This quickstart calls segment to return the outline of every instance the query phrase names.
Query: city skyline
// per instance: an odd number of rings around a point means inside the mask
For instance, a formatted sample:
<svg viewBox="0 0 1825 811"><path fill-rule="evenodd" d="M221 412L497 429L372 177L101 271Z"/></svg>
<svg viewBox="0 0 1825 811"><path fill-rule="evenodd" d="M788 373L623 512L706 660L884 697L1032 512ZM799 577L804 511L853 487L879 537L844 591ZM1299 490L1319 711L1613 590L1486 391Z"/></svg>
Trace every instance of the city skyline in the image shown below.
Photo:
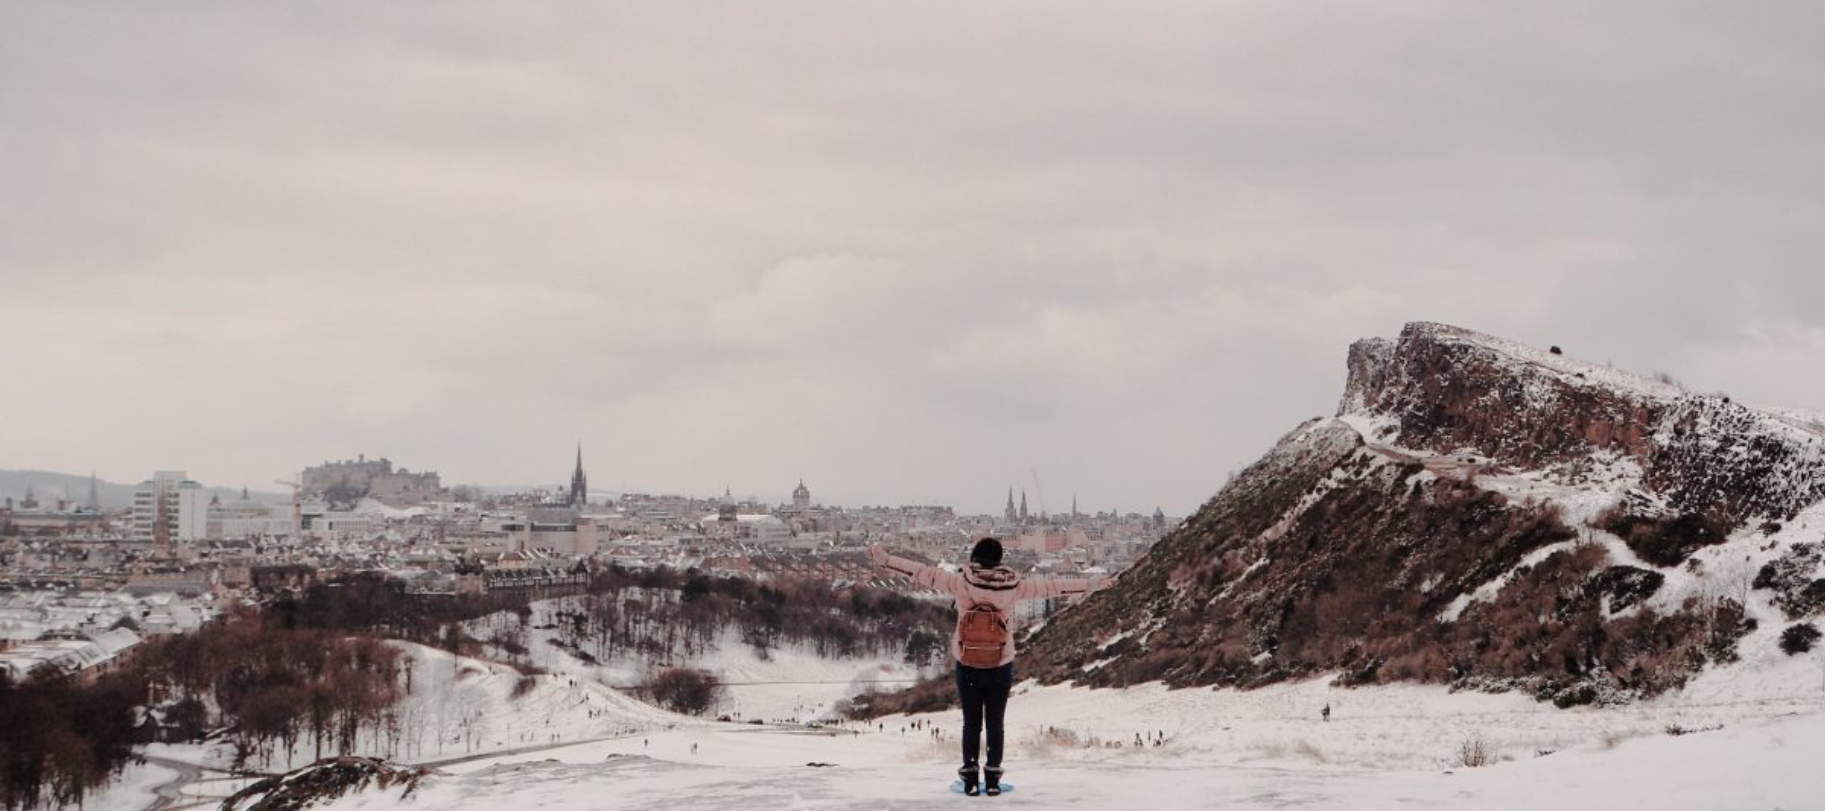
<svg viewBox="0 0 1825 811"><path fill-rule="evenodd" d="M461 482L563 482L571 443L588 445L597 489L771 493L805 476L823 497L848 503L933 502L990 514L1037 469L1054 511L1075 491L1086 505L1187 513L1304 418L1334 412L1348 343L1420 320L1449 322L1768 406L1825 409L1824 273L1822 61L1819 10L1757 5L1725 15L1640 1L1580 10L1575 26L1534 5L1416 4L1341 26L1334 8L1283 4L1128 4L1063 14L1043 3L900 12L880 5L725 7L716 26L675 5L578 7L555 13L465 5L434 17L379 6L163 8L133 3L21 5L0 34L0 346L7 346L0 467L100 473L120 482L172 467L229 487L284 478L317 459L381 453Z"/></svg>
<svg viewBox="0 0 1825 811"><path fill-rule="evenodd" d="M40 469L4 469L5 479L0 479L0 495L16 498L35 494L46 509L53 506L57 498L69 499L75 508L101 503L104 508L118 509L131 502L133 489L156 480L160 470L138 480L105 478L95 473L81 475ZM586 466L581 465L571 473L571 482L532 482L444 481L445 489L480 487L492 494L526 494L538 492L569 498L569 489L579 483L579 475L587 476ZM1160 505L1146 506L1099 505L1094 508L1081 508L1077 494L1070 494L1068 507L1042 510L1036 499L1030 511L1034 517L1088 515L1110 512L1146 515L1164 507ZM628 495L696 498L710 500L720 498L714 491L682 491L630 488L604 490L598 487L586 491L591 503L604 504ZM763 489L740 491L726 484L723 492L739 501L778 506L794 504L798 487L807 487L802 477L782 495ZM276 502L289 498L285 493L251 484L195 480L209 493L218 495L239 490L244 499L250 491L255 499ZM954 505L902 500L858 501L826 497L821 491L810 491L813 504L849 508L935 505L949 507ZM1010 485L1008 492L1025 506L1030 492L1019 485ZM94 493L97 480L102 485L122 492L100 498ZM322 465L362 461L366 454L358 454L351 459L322 459ZM982 516L1001 515L1001 511L962 509L963 514ZM25 492L16 495L9 479L19 480ZM83 485L57 484L57 479L84 481ZM439 474L437 470L421 469L417 473ZM368 461L388 461L377 455Z"/></svg>

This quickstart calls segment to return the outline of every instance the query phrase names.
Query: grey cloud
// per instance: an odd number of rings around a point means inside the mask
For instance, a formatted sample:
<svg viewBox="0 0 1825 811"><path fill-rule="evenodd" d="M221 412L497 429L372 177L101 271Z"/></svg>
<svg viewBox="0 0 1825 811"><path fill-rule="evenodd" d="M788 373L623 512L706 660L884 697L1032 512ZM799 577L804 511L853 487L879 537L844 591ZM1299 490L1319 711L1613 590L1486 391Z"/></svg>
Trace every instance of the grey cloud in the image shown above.
<svg viewBox="0 0 1825 811"><path fill-rule="evenodd" d="M378 452L456 480L555 481L580 437L604 486L783 495L801 474L822 496L853 501L935 500L985 510L1038 467L1055 506L1190 509L1294 422L1333 406L1348 341L1417 319L1446 320L1686 379L1752 401L1825 408L1825 378L1811 373L1825 336L1825 194L1825 16L1812 4L1416 4L1370 10L1355 4L514 4L312 6L15 4L0 38L0 345L32 358L11 375L0 417L0 467L91 468L121 480L177 465L213 482L263 481L324 457Z"/></svg>

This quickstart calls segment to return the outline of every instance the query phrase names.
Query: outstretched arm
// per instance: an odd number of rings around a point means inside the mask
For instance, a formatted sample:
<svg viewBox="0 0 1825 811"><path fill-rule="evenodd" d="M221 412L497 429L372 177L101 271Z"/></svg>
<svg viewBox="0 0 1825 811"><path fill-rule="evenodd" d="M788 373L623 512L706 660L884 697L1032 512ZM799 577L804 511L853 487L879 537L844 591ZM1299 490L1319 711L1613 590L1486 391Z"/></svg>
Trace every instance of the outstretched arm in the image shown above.
<svg viewBox="0 0 1825 811"><path fill-rule="evenodd" d="M1088 593L1107 587L1110 578L1100 575L1092 578L1039 578L1025 579L1016 587L1015 594L1016 600L1048 599L1062 596Z"/></svg>
<svg viewBox="0 0 1825 811"><path fill-rule="evenodd" d="M870 548L871 558L876 566L910 578L915 584L955 595L964 584L959 574L904 558L891 555L881 546L875 545Z"/></svg>

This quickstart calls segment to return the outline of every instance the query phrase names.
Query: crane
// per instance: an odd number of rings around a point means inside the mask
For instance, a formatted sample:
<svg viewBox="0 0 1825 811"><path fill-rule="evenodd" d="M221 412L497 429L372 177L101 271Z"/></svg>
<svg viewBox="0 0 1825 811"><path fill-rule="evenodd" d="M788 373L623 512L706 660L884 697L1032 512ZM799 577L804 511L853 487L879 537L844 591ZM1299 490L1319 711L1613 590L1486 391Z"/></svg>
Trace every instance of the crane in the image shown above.
<svg viewBox="0 0 1825 811"><path fill-rule="evenodd" d="M292 509L290 539L296 541L302 538L301 484L295 481L275 480L275 484L290 487L292 491Z"/></svg>

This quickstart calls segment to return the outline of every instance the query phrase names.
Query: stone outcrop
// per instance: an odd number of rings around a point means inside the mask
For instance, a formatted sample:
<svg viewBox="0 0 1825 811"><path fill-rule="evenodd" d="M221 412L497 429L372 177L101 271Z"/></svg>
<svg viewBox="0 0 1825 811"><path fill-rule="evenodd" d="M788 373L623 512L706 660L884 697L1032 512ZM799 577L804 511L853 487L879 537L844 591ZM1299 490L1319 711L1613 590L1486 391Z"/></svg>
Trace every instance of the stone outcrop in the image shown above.
<svg viewBox="0 0 1825 811"><path fill-rule="evenodd" d="M1545 469L1609 456L1639 465L1643 488L1661 497L1673 512L1716 512L1734 526L1755 518L1783 520L1825 496L1825 435L1783 416L1734 403L1727 396L1691 393L1673 385L1454 327L1428 323L1408 324L1397 341L1369 338L1350 347L1345 394L1338 413L1385 419L1395 432L1377 440L1440 453L1471 447L1514 469Z"/></svg>

